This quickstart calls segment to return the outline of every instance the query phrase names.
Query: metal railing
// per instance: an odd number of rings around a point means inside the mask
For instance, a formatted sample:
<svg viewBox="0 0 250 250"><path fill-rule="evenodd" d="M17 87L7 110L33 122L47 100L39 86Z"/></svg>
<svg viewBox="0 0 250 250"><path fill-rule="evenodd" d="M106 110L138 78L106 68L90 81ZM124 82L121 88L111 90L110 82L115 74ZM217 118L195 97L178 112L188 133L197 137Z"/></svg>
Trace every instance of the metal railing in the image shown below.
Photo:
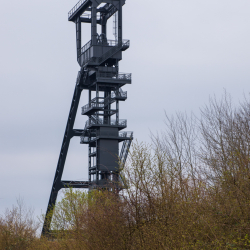
<svg viewBox="0 0 250 250"><path fill-rule="evenodd" d="M111 131L103 131L101 132L98 130L96 135L97 137L102 136L114 137L117 138L117 136L123 138L131 138L131 137L133 134L133 132L126 132L128 131L119 132L117 135L117 132Z"/></svg>
<svg viewBox="0 0 250 250"><path fill-rule="evenodd" d="M127 98L127 91L122 91L121 87L119 90L120 91L115 91L111 93L112 94L108 96L104 99L103 104L104 102L104 107L115 102L116 100L114 99L120 97Z"/></svg>
<svg viewBox="0 0 250 250"><path fill-rule="evenodd" d="M127 91L123 91L121 88L117 91L113 91L111 94L111 98L121 97L126 98L127 98Z"/></svg>
<svg viewBox="0 0 250 250"><path fill-rule="evenodd" d="M122 80L132 80L132 74L130 73L122 73L116 74L112 73L98 72L97 75L97 77L104 78L110 78Z"/></svg>
<svg viewBox="0 0 250 250"><path fill-rule="evenodd" d="M80 137L80 143L88 143L90 141L89 138L90 137Z"/></svg>
<svg viewBox="0 0 250 250"><path fill-rule="evenodd" d="M118 42L117 40L107 40L108 46L117 46Z"/></svg>
<svg viewBox="0 0 250 250"><path fill-rule="evenodd" d="M105 53L100 57L98 59L98 63L101 63L114 54L119 50L123 48L123 47L130 46L130 40L124 40L120 42L117 43L115 40L111 40L109 41L113 41L115 45L110 45L114 48L112 48Z"/></svg>
<svg viewBox="0 0 250 250"><path fill-rule="evenodd" d="M122 131L124 132L119 132L119 137L127 137L131 138L133 136L133 132L129 131L130 132L126 131Z"/></svg>
<svg viewBox="0 0 250 250"><path fill-rule="evenodd" d="M92 40L91 40L85 44L81 49L81 54L88 50L91 46L92 44Z"/></svg>
<svg viewBox="0 0 250 250"><path fill-rule="evenodd" d="M115 98L119 97L126 98L127 98L127 91L122 91L121 87L119 90L120 91L115 91L110 94L112 95L107 96L105 99L102 97L92 99L90 103L82 107L82 114L83 114L89 110L93 108L103 108L109 104L111 104L115 102Z"/></svg>
<svg viewBox="0 0 250 250"><path fill-rule="evenodd" d="M92 40L91 40L85 44L81 49L81 54L82 54L89 49L92 45ZM106 40L105 43L109 46L110 46L114 47L118 45L118 41L114 40ZM127 44L129 46L130 41L128 40L123 40L122 45L122 46Z"/></svg>
<svg viewBox="0 0 250 250"><path fill-rule="evenodd" d="M81 136L80 139L80 143L90 143L88 142L93 141L97 138L95 137L90 137L92 138L85 136Z"/></svg>
<svg viewBox="0 0 250 250"><path fill-rule="evenodd" d="M123 39L122 43L122 47L130 46L130 40L127 40Z"/></svg>
<svg viewBox="0 0 250 250"><path fill-rule="evenodd" d="M92 125L101 125L118 126L127 126L127 120L122 119L117 121L115 120L111 120L109 121L105 119L101 118L96 119L96 118L91 117L88 121L86 121L85 127L88 127Z"/></svg>
<svg viewBox="0 0 250 250"><path fill-rule="evenodd" d="M130 41L128 40L123 40L122 42L118 42L114 40L108 40L108 43L111 48L112 49L110 49L100 57L99 58L95 57L91 57L90 53L90 49L92 45L92 43L90 40L86 45L85 44L81 50L81 55L80 55L82 62L83 65L89 62L101 64L104 61L111 57L120 50L125 47L129 47L130 43Z"/></svg>
<svg viewBox="0 0 250 250"><path fill-rule="evenodd" d="M101 98L95 98L91 100L91 103L87 104L86 105L82 107L82 114L89 110L93 108L103 108L104 106L104 102L103 98L99 97Z"/></svg>
<svg viewBox="0 0 250 250"><path fill-rule="evenodd" d="M81 6L85 4L88 0L80 0L68 13L68 18L70 18Z"/></svg>
<svg viewBox="0 0 250 250"><path fill-rule="evenodd" d="M119 135L117 136L124 138L131 138L133 136L133 132L129 131L122 131L124 132L119 132ZM81 136L80 139L81 139L81 143L89 143L90 141L94 141L96 138L97 137ZM115 134L111 133L106 134L111 137L114 136L114 135ZM97 136L100 136L98 132Z"/></svg>
<svg viewBox="0 0 250 250"><path fill-rule="evenodd" d="M81 15L81 17L89 19L91 19L91 14L87 14L85 13ZM98 21L101 17L100 12L99 14L98 12L96 16L96 17Z"/></svg>
<svg viewBox="0 0 250 250"><path fill-rule="evenodd" d="M130 73L124 73L122 74L118 74L118 79L123 80L132 80L132 74Z"/></svg>

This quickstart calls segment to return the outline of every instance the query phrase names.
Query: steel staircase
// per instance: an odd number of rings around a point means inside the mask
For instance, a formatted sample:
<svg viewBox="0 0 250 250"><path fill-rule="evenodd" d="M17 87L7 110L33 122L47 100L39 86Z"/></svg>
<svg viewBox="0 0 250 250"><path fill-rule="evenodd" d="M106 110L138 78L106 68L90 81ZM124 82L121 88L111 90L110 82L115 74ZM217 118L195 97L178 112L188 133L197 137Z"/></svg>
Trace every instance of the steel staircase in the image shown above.
<svg viewBox="0 0 250 250"><path fill-rule="evenodd" d="M129 150L132 142L133 136L133 131L130 136L130 139L129 140L125 140L123 143L123 144L120 154L119 159L120 157L120 166L122 170L124 166L125 165Z"/></svg>
<svg viewBox="0 0 250 250"><path fill-rule="evenodd" d="M121 188L128 188L128 184L124 175L122 171L126 162L129 151L133 138L133 132L132 132L129 140L125 140L123 143L123 145L120 154L120 166L119 181L121 184Z"/></svg>
<svg viewBox="0 0 250 250"><path fill-rule="evenodd" d="M95 98L91 100L90 104L86 104L86 105L82 107L82 114L83 114L93 108L104 108L111 104L115 102L117 98L121 98L126 99L127 97L127 91L123 91L120 87L119 91L115 91L110 94L112 95L110 95L103 99L104 98Z"/></svg>

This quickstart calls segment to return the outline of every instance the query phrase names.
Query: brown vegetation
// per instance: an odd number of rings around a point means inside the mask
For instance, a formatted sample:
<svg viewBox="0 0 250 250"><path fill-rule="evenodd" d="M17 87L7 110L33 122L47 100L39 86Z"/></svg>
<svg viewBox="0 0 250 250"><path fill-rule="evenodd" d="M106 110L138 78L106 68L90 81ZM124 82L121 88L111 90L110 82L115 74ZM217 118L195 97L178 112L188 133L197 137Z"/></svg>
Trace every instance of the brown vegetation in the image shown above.
<svg viewBox="0 0 250 250"><path fill-rule="evenodd" d="M80 191L66 190L64 199L57 204L52 222L52 228L56 234L54 241L43 238L38 240L35 234L36 228L33 222L27 218L23 220L18 220L20 214L17 209L10 210L0 221L0 249L74 249L91 250L122 249L126 250L149 249L250 249L250 103L246 101L236 109L232 108L229 96L225 96L221 102L211 100L209 105L201 111L201 118L189 117L178 113L175 117L166 117L166 131L160 134L152 135L152 145L146 145L142 143L134 143L131 151L129 160L123 171L128 189L124 190L118 195L113 192L95 190L88 194Z"/></svg>

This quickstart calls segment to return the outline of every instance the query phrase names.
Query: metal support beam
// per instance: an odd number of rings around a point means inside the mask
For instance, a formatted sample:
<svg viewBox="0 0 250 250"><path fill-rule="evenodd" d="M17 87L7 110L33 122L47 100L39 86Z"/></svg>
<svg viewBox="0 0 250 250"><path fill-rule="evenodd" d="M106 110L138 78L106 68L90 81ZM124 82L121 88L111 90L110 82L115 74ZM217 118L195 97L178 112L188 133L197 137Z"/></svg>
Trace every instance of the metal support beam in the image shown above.
<svg viewBox="0 0 250 250"><path fill-rule="evenodd" d="M61 184L63 188L89 188L89 182L83 181L63 181L65 180L61 181Z"/></svg>
<svg viewBox="0 0 250 250"><path fill-rule="evenodd" d="M77 59L80 56L81 52L81 21L79 16L76 20L76 39L77 55Z"/></svg>
<svg viewBox="0 0 250 250"><path fill-rule="evenodd" d="M48 231L50 227L51 222L51 218L48 215L54 207L57 198L58 192L62 187L61 184L61 180L67 155L70 142L70 139L74 136L75 136L80 134L75 130L73 130L73 128L77 111L81 94L82 90L81 84L76 84L70 109L70 110L66 127L60 153L57 166L53 183L49 200L44 223L42 231L42 234L46 234ZM87 72L84 73L87 74Z"/></svg>
<svg viewBox="0 0 250 250"><path fill-rule="evenodd" d="M84 23L91 23L91 19L82 17L80 17L80 21ZM96 20L97 24L101 24L101 20L97 20L97 22Z"/></svg>
<svg viewBox="0 0 250 250"><path fill-rule="evenodd" d="M122 42L122 3L123 2L119 1L119 5L118 16L118 42Z"/></svg>
<svg viewBox="0 0 250 250"><path fill-rule="evenodd" d="M97 43L97 22L96 18L97 14L97 9L96 4L92 3L91 14L91 33L92 45L96 45Z"/></svg>
<svg viewBox="0 0 250 250"><path fill-rule="evenodd" d="M85 130L77 129L78 130L75 129L73 130L72 131L72 137L77 137L82 136L82 135L84 131Z"/></svg>

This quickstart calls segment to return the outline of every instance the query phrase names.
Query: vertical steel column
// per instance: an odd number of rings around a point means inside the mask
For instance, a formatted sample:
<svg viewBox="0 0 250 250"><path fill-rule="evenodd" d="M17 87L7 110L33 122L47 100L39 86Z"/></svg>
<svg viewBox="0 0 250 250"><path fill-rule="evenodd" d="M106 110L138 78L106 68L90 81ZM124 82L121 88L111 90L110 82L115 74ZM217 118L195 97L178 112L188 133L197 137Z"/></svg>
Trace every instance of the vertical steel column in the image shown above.
<svg viewBox="0 0 250 250"><path fill-rule="evenodd" d="M76 39L77 55L77 60L81 54L81 23L80 18L79 16L76 20Z"/></svg>
<svg viewBox="0 0 250 250"><path fill-rule="evenodd" d="M95 3L92 3L91 14L91 31L92 45L96 45L97 43L97 7Z"/></svg>
<svg viewBox="0 0 250 250"><path fill-rule="evenodd" d="M98 170L99 163L97 155L98 151L97 153L98 149L98 144L96 139L96 165L95 163L96 167L96 182L98 185L99 179L99 168Z"/></svg>
<svg viewBox="0 0 250 250"><path fill-rule="evenodd" d="M89 97L88 95L89 99L89 107L91 107L91 90L89 88Z"/></svg>
<svg viewBox="0 0 250 250"><path fill-rule="evenodd" d="M109 103L108 108L109 112L108 110L108 124L111 125L111 103ZM111 99L111 91L109 88L108 95L108 97L109 95Z"/></svg>
<svg viewBox="0 0 250 250"><path fill-rule="evenodd" d="M97 83L96 84L96 100L99 100L99 87ZM97 114L96 118L97 116L97 122L99 118L99 112L98 110Z"/></svg>
<svg viewBox="0 0 250 250"><path fill-rule="evenodd" d="M91 182L91 176L90 172L91 164L91 147L89 143L88 150L89 157L88 161L89 173L89 182ZM91 107L91 91L89 88L89 92L88 99L89 107ZM89 120L90 123L91 121L91 116L88 116Z"/></svg>
<svg viewBox="0 0 250 250"><path fill-rule="evenodd" d="M107 120L108 123L108 111L104 111L104 117L103 115L104 122L105 124ZM105 89L104 96L104 100L108 97L108 93ZM106 105L105 107L105 102L104 104L104 109L107 109Z"/></svg>
<svg viewBox="0 0 250 250"><path fill-rule="evenodd" d="M91 182L91 173L90 175L91 169L90 171L91 165L91 148L89 144L89 151L88 149L89 153L88 151L89 155L89 160L88 158L89 162L88 160L89 172L89 182Z"/></svg>
<svg viewBox="0 0 250 250"><path fill-rule="evenodd" d="M122 1L119 1L119 5L118 16L118 42L122 42L122 38L123 40L122 35Z"/></svg>
<svg viewBox="0 0 250 250"><path fill-rule="evenodd" d="M105 16L103 14L102 19L101 30L102 34L104 34L106 39L107 35L107 33L106 35L107 31L107 26L106 28L107 24L107 20Z"/></svg>
<svg viewBox="0 0 250 250"><path fill-rule="evenodd" d="M119 100L116 100L116 122L118 125L119 121ZM119 90L118 88L117 93Z"/></svg>

